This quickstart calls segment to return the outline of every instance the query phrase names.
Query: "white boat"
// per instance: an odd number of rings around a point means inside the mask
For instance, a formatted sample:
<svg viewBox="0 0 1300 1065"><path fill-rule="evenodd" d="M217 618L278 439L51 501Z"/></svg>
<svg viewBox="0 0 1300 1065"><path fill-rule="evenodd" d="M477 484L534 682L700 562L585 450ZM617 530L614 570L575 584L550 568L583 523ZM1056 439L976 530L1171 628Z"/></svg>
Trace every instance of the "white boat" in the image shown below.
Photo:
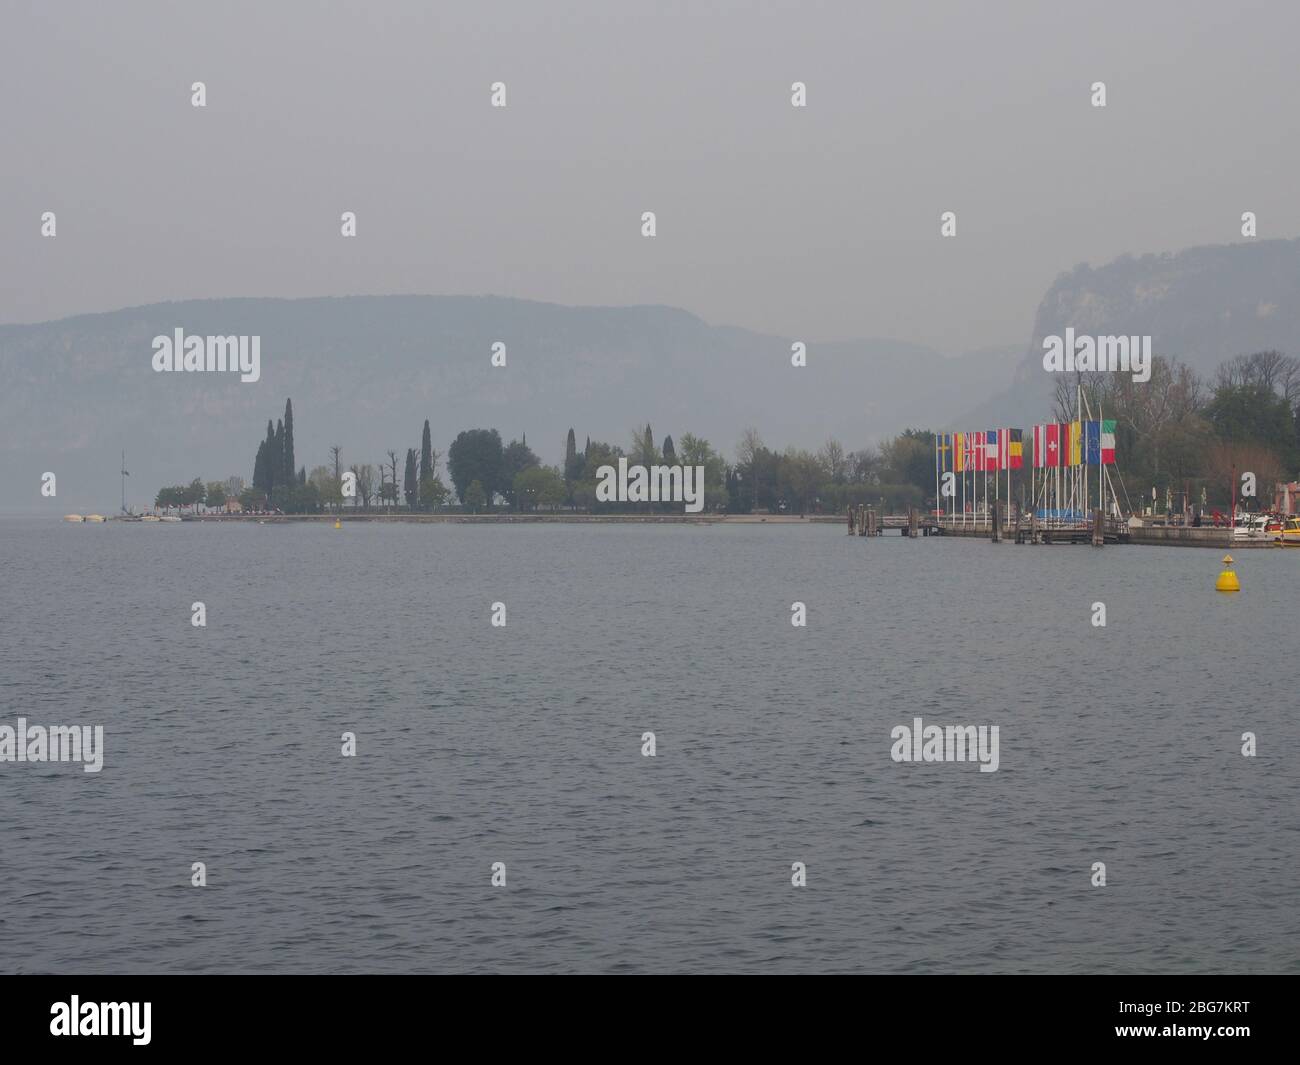
<svg viewBox="0 0 1300 1065"><path fill-rule="evenodd" d="M160 517L155 515L147 514L139 518L143 522L155 523L161 521Z"/></svg>
<svg viewBox="0 0 1300 1065"><path fill-rule="evenodd" d="M63 521L80 523L85 520L82 515L76 514L68 514L63 516Z"/></svg>
<svg viewBox="0 0 1300 1065"><path fill-rule="evenodd" d="M1237 542L1249 541L1270 542L1275 538L1275 534L1269 531L1268 527L1270 519L1267 515L1238 515L1233 531L1233 540Z"/></svg>
<svg viewBox="0 0 1300 1065"><path fill-rule="evenodd" d="M175 523L181 522L182 520L179 516L169 515L163 515L158 520L162 522Z"/></svg>
<svg viewBox="0 0 1300 1065"><path fill-rule="evenodd" d="M106 519L103 515L95 514L85 515L84 520L89 523L102 523L106 521Z"/></svg>

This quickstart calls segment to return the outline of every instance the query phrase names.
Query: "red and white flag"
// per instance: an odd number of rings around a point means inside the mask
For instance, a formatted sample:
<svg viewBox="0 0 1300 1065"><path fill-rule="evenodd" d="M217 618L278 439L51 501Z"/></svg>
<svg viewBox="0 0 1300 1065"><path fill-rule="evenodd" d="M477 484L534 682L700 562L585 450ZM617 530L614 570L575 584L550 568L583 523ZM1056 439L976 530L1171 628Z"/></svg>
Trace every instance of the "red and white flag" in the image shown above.
<svg viewBox="0 0 1300 1065"><path fill-rule="evenodd" d="M1046 460L1045 465L1049 467L1057 467L1062 465L1061 456L1062 442L1060 436L1060 423L1048 423L1045 427L1045 450Z"/></svg>

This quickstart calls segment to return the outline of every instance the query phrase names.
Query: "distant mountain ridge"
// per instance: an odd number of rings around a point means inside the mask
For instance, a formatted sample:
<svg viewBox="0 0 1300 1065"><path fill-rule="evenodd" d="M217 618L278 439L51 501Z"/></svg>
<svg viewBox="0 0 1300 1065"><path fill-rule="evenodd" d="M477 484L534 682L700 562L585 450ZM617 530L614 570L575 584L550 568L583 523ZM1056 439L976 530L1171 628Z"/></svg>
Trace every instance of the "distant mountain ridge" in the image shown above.
<svg viewBox="0 0 1300 1065"><path fill-rule="evenodd" d="M1038 306L1029 347L1006 390L962 414L962 425L1007 424L1027 426L1049 418L1048 397L1054 384L1042 367L1043 339L1072 326L1078 334L1152 336L1155 355L1176 356L1203 375L1210 375L1220 363L1236 355L1275 349L1291 355L1300 354L1300 240L1274 240L1188 248L1182 252L1121 257L1097 269L1083 264L1057 278Z"/></svg>
<svg viewBox="0 0 1300 1065"><path fill-rule="evenodd" d="M309 468L326 463L328 446L341 444L343 463L378 462L387 450L417 446L423 419L431 420L434 446L442 454L460 429L497 427L506 440L523 435L546 463L560 462L566 431L627 446L631 430L649 421L657 438L693 431L730 456L745 426L756 426L770 447L817 447L832 435L854 449L911 425L937 424L1006 380L1019 354L1013 346L950 359L924 346L880 339L823 343L812 337L782 338L707 323L687 311L663 306L575 307L496 297L406 295L288 299L244 298L163 303L36 324L0 326L0 367L6 384L0 404L1 504L8 510L117 510L119 451L127 452L128 503L147 504L159 485L240 476L250 480L257 441L293 398L298 461ZM180 328L190 335L261 336L261 380L242 384L236 374L152 372L152 339ZM58 504L39 499L42 472L58 474ZM806 342L808 366L791 366L791 343ZM506 345L506 367L491 366L491 348L498 340Z"/></svg>
<svg viewBox="0 0 1300 1065"><path fill-rule="evenodd" d="M341 444L344 463L378 462L386 450L417 446L424 418L432 421L434 447L443 453L462 428L496 427L506 440L523 435L545 462L559 463L566 431L627 446L632 428L650 422L657 436L696 432L730 456L745 426L756 426L769 446L817 447L832 435L852 450L912 425L934 429L1029 425L1049 418L1052 381L1042 367L1042 338L1072 326L1079 333L1153 336L1156 354L1176 355L1205 375L1233 355L1268 349L1300 354L1300 240L1274 240L1121 258L1101 267L1079 266L1055 279L1037 308L1029 347L990 348L951 359L922 345L883 339L831 342L764 335L732 326L713 326L687 311L664 306L576 307L489 296L395 296L204 300L157 304L36 324L0 326L0 448L0 509L26 511L116 510L119 451L127 451L130 503L147 504L161 484L250 476L257 440L293 397L299 463L325 465L329 445ZM190 334L261 336L261 381L242 385L236 375L153 373L151 339L179 328ZM40 477L47 470L59 475L57 502L39 498ZM794 339L808 344L808 367L789 364ZM507 367L490 366L491 345L507 344Z"/></svg>

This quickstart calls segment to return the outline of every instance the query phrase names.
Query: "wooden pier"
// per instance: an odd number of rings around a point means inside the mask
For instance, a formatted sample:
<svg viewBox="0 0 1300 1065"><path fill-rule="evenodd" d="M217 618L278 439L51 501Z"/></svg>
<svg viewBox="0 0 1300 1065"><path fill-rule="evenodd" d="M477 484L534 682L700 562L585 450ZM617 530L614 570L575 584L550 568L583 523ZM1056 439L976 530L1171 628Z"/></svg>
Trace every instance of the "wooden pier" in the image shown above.
<svg viewBox="0 0 1300 1065"><path fill-rule="evenodd" d="M1071 522L1053 520L1043 521L1036 516L1014 512L1007 516L1001 509L975 515L942 515L926 514L912 507L907 514L878 515L874 508L860 505L849 509L847 517L847 535L880 536L887 530L896 530L906 538L935 535L987 539L994 543L1037 544L1083 543L1098 546L1131 542L1129 525L1121 519L1103 516L1097 509L1090 518Z"/></svg>
<svg viewBox="0 0 1300 1065"><path fill-rule="evenodd" d="M896 530L906 537L928 536L939 532L939 522L934 516L924 514L917 508L910 508L908 514L894 515L880 515L872 508L861 505L848 508L847 535L870 536L881 536L888 530Z"/></svg>

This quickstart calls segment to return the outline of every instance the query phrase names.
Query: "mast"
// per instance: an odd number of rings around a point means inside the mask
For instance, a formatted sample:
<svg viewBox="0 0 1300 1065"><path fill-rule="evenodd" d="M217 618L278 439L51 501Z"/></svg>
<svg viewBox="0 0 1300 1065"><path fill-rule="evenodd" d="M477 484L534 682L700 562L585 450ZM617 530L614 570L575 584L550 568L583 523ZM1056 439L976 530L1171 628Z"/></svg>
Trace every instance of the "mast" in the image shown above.
<svg viewBox="0 0 1300 1065"><path fill-rule="evenodd" d="M1087 503L1086 494L1079 502L1078 490L1080 485L1086 483L1083 479L1086 475L1086 466L1082 461L1087 457L1083 454L1082 391L1081 382L1076 382L1076 423L1078 427L1079 441L1081 452L1080 456L1082 469L1075 467L1075 499L1072 503L1072 511L1077 507L1086 508ZM1073 451L1075 434L1072 429L1071 438L1071 460L1073 460ZM1077 519L1072 514L1072 520L1077 523Z"/></svg>

